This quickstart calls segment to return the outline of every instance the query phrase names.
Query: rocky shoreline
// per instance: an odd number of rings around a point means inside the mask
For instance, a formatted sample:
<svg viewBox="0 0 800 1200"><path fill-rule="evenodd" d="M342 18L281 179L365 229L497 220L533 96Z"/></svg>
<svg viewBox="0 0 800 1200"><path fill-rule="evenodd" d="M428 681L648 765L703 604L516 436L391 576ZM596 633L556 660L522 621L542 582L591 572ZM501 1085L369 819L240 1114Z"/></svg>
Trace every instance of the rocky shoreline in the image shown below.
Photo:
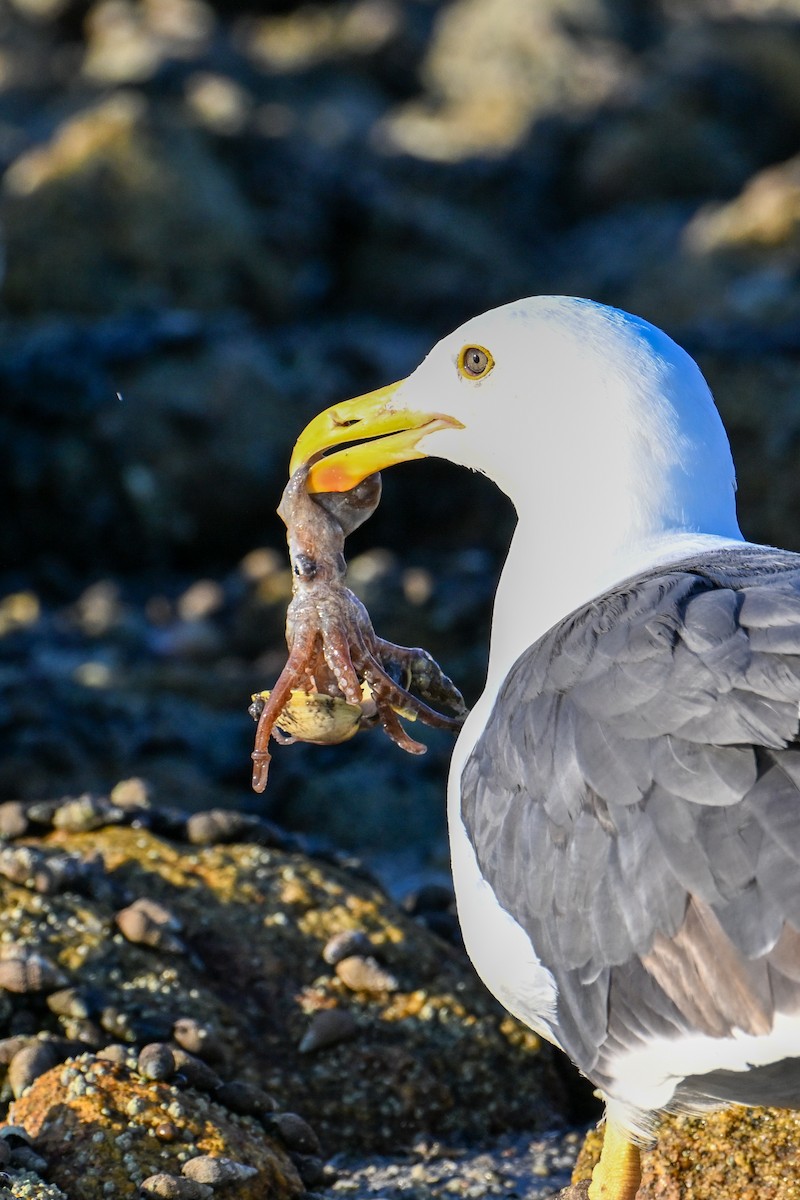
<svg viewBox="0 0 800 1200"><path fill-rule="evenodd" d="M27 1134L0 1125L0 1164L9 1194L55 1200L131 1195L155 1174L163 1194L200 1195L213 1184L181 1172L196 1159L222 1196L312 1193L358 1200L495 1195L545 1197L564 1184L593 1111L584 1087L486 998L459 949L450 892L443 802L452 739L427 731L428 755L416 761L369 733L344 746L279 748L264 798L250 793L250 694L271 686L285 661L283 626L290 585L283 532L275 513L295 435L320 407L403 376L441 336L474 313L537 291L584 295L634 311L662 326L699 359L731 433L745 533L753 540L800 548L800 167L800 1L788 0L268 0L10 0L0 8L0 536L0 979L0 1101ZM383 637L429 650L473 703L483 686L493 590L514 523L510 504L484 481L429 461L386 473L381 507L348 543L349 579ZM793 1117L758 1112L665 1124L660 1150L646 1157L646 1194L664 1200L798 1200L800 1138ZM365 938L337 964L325 947L342 933Z"/></svg>

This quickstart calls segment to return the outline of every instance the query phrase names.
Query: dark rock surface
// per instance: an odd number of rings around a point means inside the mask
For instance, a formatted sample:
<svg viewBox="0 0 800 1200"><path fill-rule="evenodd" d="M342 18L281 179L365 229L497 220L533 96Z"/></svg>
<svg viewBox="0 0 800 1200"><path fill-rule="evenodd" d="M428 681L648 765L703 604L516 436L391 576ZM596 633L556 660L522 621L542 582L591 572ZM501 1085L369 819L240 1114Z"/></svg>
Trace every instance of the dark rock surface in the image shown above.
<svg viewBox="0 0 800 1200"><path fill-rule="evenodd" d="M597 0L453 0L346 0L328 7L133 0L15 0L0 13L4 76L0 96L0 221L4 263L0 300L0 503L9 517L0 530L0 791L6 798L110 787L121 775L142 774L170 805L248 804L249 693L269 685L280 667L286 582L282 529L274 513L294 435L320 406L402 375L457 321L493 304L536 291L574 292L631 308L663 325L699 357L720 400L738 459L744 530L755 540L800 546L797 142L800 131L800 10L794 0L649 0L645 5ZM427 645L472 700L481 688L492 589L512 527L511 507L489 485L441 464L421 463L388 474L382 507L349 547L354 585L369 602L379 631L398 642ZM415 763L365 737L334 752L295 747L276 762L266 804L297 827L372 846L442 844L441 799L450 742L434 737L429 758Z"/></svg>

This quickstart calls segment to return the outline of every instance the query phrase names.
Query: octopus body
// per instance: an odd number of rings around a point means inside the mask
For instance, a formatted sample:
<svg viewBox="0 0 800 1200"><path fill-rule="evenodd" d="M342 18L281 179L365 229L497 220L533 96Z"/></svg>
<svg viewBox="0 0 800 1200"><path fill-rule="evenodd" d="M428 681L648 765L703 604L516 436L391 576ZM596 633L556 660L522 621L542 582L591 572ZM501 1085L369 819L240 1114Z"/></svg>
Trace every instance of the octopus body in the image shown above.
<svg viewBox="0 0 800 1200"><path fill-rule="evenodd" d="M287 611L286 633L289 658L272 691L255 694L250 711L258 722L252 759L254 764L252 787L263 792L268 778L270 736L283 745L299 740L328 744L346 740L359 730L379 723L393 741L410 753L424 753L426 747L408 736L397 715L458 732L468 712L460 693L425 649L401 647L377 636L364 605L345 584L344 539L374 512L381 497L380 476L371 476L349 492L312 497L307 490L308 463L292 474L277 511L286 525L293 580L293 596ZM437 711L433 704L451 709L451 715Z"/></svg>

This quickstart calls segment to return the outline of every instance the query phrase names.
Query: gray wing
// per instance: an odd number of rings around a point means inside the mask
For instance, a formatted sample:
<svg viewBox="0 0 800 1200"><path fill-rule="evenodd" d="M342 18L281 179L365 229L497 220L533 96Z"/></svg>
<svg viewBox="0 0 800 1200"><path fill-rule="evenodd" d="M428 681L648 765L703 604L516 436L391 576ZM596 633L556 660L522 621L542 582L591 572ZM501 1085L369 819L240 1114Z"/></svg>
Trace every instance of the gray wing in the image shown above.
<svg viewBox="0 0 800 1200"><path fill-rule="evenodd" d="M800 1008L800 768L797 707L800 700L800 556L745 545L630 580L567 618L521 656L510 673L462 776L462 815L481 868L502 906L526 929L541 961L553 972L558 988L556 1037L582 1070L601 1085L615 1053L654 1036L673 1036L685 1029L721 1036L736 1027L755 1034L769 1029L774 1011Z"/></svg>

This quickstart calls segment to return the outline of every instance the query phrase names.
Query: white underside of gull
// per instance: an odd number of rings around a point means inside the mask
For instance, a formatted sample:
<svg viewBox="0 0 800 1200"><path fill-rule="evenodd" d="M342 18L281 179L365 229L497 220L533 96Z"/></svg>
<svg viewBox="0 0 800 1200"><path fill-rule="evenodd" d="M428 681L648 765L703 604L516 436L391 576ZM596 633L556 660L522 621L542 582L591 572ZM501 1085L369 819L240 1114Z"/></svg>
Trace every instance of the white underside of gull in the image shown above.
<svg viewBox="0 0 800 1200"><path fill-rule="evenodd" d="M776 1014L770 1034L754 1036L739 1031L731 1038L714 1038L702 1035L684 1035L679 1041L660 1039L616 1059L612 1064L615 1080L610 1090L616 1100L633 1108L655 1110L668 1107L676 1089L686 1077L703 1075L718 1070L742 1071L790 1058L800 1058L800 1014Z"/></svg>

